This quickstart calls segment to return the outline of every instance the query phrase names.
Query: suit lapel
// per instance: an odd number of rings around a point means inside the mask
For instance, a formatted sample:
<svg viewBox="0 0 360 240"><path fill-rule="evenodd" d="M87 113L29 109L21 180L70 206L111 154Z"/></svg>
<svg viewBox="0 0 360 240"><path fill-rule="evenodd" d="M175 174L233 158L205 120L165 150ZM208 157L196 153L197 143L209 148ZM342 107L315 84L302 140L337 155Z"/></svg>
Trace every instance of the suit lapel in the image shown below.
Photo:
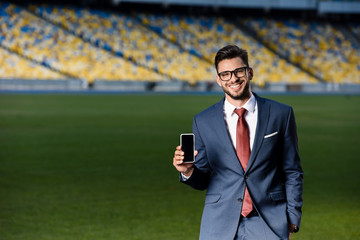
<svg viewBox="0 0 360 240"><path fill-rule="evenodd" d="M246 172L248 172L254 162L264 138L268 123L270 114L270 105L262 98L254 94L256 98L257 102L258 112L258 117L257 124L253 146L250 157L248 165Z"/></svg>

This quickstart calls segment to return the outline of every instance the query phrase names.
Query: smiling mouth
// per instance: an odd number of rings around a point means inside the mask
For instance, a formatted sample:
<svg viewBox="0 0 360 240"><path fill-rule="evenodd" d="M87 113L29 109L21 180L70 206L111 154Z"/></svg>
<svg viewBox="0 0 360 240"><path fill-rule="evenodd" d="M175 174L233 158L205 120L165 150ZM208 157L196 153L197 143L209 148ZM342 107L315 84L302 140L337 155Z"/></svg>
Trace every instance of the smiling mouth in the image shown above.
<svg viewBox="0 0 360 240"><path fill-rule="evenodd" d="M240 87L242 84L243 86L244 81L240 82L236 84L230 86L230 88L234 89Z"/></svg>

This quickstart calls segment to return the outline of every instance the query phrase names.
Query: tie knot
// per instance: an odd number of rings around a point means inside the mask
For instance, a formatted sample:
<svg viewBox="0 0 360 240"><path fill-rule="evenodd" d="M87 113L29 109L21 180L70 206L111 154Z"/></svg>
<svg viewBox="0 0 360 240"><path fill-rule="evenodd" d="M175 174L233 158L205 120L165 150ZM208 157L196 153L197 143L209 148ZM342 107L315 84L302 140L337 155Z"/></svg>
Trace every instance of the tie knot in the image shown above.
<svg viewBox="0 0 360 240"><path fill-rule="evenodd" d="M235 113L239 116L239 118L243 117L244 114L247 110L245 108L241 108L239 109L235 109L234 112Z"/></svg>

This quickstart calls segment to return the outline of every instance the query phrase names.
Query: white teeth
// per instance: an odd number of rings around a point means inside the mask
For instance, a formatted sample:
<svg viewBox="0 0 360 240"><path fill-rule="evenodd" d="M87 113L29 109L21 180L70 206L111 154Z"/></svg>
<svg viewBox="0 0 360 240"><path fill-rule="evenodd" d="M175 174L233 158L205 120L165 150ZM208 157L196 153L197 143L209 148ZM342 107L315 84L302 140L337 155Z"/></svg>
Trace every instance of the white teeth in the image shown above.
<svg viewBox="0 0 360 240"><path fill-rule="evenodd" d="M239 84L237 85L230 86L230 88L236 88L240 86Z"/></svg>

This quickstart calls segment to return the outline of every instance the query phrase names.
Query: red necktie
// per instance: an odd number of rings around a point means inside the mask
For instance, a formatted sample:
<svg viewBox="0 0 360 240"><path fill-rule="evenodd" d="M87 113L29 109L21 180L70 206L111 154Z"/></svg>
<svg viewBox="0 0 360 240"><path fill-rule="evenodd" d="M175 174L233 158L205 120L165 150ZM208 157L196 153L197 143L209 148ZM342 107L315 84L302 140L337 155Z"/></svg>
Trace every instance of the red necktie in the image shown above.
<svg viewBox="0 0 360 240"><path fill-rule="evenodd" d="M244 113L245 115L246 110L245 108L241 108L239 109L235 109L234 111L239 117L237 124L236 153L245 172L248 164L251 150L250 151L249 131L247 123L245 120ZM241 214L245 217L250 213L253 209L252 201L247 188L246 186L243 201L243 205Z"/></svg>

